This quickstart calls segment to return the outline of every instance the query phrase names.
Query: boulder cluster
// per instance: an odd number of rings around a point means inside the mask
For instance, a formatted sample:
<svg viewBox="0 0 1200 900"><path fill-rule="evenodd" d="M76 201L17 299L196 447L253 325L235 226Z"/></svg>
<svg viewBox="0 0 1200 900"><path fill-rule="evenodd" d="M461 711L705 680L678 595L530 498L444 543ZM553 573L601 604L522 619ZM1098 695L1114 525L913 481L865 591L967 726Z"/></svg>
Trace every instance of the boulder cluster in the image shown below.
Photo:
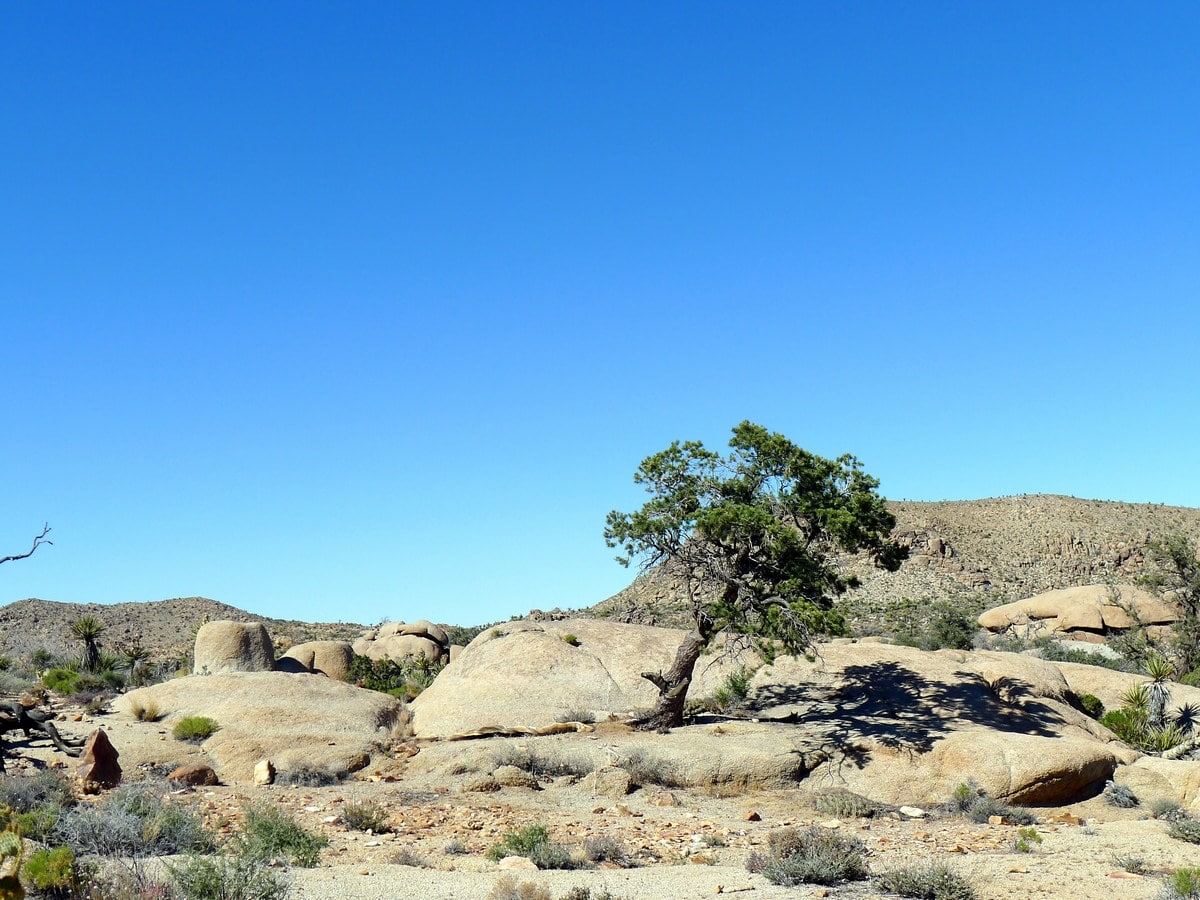
<svg viewBox="0 0 1200 900"><path fill-rule="evenodd" d="M978 618L978 625L994 633L1013 632L1024 638L1047 634L1103 645L1106 635L1139 626L1162 630L1178 620L1176 611L1166 603L1144 591L1130 586L1087 585L1049 591L985 611Z"/></svg>

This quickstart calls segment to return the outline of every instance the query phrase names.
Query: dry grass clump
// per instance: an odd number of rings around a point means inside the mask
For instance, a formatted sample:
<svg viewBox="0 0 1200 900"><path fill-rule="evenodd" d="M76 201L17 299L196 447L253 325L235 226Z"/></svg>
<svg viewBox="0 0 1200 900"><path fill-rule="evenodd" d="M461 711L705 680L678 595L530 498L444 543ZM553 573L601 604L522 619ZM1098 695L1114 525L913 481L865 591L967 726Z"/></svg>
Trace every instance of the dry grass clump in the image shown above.
<svg viewBox="0 0 1200 900"><path fill-rule="evenodd" d="M747 863L748 870L762 875L772 882L784 886L796 886L802 884L834 885L843 882L866 879L868 872L865 855L866 849L862 841L829 829L813 827L805 829L782 829L771 833L768 839L769 855L752 854Z"/></svg>
<svg viewBox="0 0 1200 900"><path fill-rule="evenodd" d="M158 722L166 715L166 711L161 711L152 700L139 700L132 703L130 709L131 713L140 721L147 722Z"/></svg>
<svg viewBox="0 0 1200 900"><path fill-rule="evenodd" d="M532 882L518 882L513 876L505 876L496 882L488 896L488 900L551 900L550 889L543 884Z"/></svg>
<svg viewBox="0 0 1200 900"><path fill-rule="evenodd" d="M823 814L835 816L839 818L867 818L875 815L878 811L878 806L868 799L845 789L835 788L816 795L812 801L815 809Z"/></svg>
<svg viewBox="0 0 1200 900"><path fill-rule="evenodd" d="M376 834L387 833L393 830L386 810L378 804L370 802L360 804L346 803L342 808L342 820L346 827L352 830L370 832Z"/></svg>

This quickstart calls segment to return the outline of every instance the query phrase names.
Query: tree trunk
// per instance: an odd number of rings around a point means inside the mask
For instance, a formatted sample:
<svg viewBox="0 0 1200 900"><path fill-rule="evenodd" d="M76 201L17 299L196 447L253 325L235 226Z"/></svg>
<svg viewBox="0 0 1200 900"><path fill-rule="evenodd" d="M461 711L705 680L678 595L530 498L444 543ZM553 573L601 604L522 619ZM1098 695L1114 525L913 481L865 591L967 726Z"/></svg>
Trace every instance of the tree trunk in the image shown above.
<svg viewBox="0 0 1200 900"><path fill-rule="evenodd" d="M687 634L677 651L673 664L667 673L643 672L642 676L656 685L660 693L657 703L653 709L633 716L627 723L638 730L661 732L682 725L685 701L690 685L695 665L702 651L711 640L712 635L697 627Z"/></svg>

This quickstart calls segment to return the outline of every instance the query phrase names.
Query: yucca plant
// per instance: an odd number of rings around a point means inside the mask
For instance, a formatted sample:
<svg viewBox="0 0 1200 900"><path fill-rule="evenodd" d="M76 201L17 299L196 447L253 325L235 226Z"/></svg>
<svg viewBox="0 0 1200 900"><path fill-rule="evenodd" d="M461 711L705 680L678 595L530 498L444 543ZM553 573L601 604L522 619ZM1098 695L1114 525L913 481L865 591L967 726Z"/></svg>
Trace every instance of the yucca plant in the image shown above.
<svg viewBox="0 0 1200 900"><path fill-rule="evenodd" d="M97 672L100 667L100 651L97 638L105 631L105 625L93 616L83 616L76 619L70 626L70 632L74 637L83 642L85 646L81 663L81 668L88 672Z"/></svg>
<svg viewBox="0 0 1200 900"><path fill-rule="evenodd" d="M1166 712L1170 699L1170 693L1168 682L1173 672L1173 664L1160 654L1151 654L1145 662L1146 675L1152 680L1146 685L1147 705L1147 725L1152 730L1165 728L1166 720Z"/></svg>

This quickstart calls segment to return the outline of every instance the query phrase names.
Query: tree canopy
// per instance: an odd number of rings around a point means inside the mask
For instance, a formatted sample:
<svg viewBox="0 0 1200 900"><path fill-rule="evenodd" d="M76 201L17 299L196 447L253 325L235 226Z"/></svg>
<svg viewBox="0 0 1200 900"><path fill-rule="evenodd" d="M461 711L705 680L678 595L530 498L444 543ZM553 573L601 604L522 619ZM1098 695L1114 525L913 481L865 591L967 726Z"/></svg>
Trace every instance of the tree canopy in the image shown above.
<svg viewBox="0 0 1200 900"><path fill-rule="evenodd" d="M712 453L699 442L673 442L668 448L643 460L633 478L651 495L642 508L632 513L610 512L604 533L608 546L620 548L619 561L626 566L637 560L644 569L668 563L684 578L695 624L668 673L643 673L661 689L657 708L633 721L639 727L664 728L679 724L697 656L722 631L773 641L794 652L808 645L817 635L840 633L845 627L832 601L855 582L837 566L836 554L865 552L889 571L897 569L907 552L889 539L896 522L877 491L878 484L850 454L830 460L805 451L781 435L747 421L733 428L729 454Z"/></svg>

